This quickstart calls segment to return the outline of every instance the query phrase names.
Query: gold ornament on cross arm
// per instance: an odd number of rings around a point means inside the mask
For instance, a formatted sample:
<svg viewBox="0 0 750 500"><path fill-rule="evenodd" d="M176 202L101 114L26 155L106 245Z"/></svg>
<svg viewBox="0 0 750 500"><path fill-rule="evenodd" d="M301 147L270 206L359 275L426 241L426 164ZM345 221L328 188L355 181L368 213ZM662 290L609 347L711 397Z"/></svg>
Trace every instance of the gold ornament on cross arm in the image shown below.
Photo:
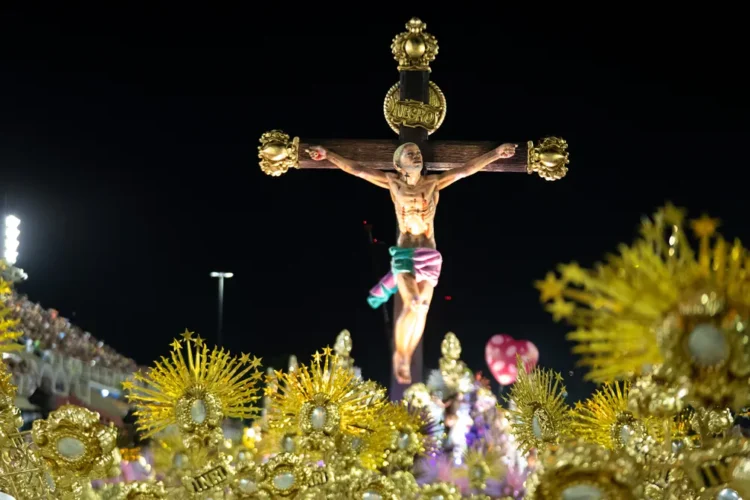
<svg viewBox="0 0 750 500"><path fill-rule="evenodd" d="M536 173L546 180L552 181L562 179L566 175L568 170L567 165L569 162L569 154L567 151L568 146L566 141L560 138L554 137L549 137L541 140L538 146L534 146L533 141L528 141L527 145L528 149L527 170L529 174Z"/></svg>
<svg viewBox="0 0 750 500"><path fill-rule="evenodd" d="M259 153L261 171L271 176L277 177L285 173L291 168L299 168L299 137L294 137L291 141L289 135L279 130L273 130L263 134L260 139L261 145L258 147Z"/></svg>
<svg viewBox="0 0 750 500"><path fill-rule="evenodd" d="M438 46L437 39L432 35L426 32L427 25L419 19L415 17L410 20L406 25L407 32L403 32L395 37L391 46L392 52L398 64L398 71L431 71L429 64L434 60L438 52Z"/></svg>

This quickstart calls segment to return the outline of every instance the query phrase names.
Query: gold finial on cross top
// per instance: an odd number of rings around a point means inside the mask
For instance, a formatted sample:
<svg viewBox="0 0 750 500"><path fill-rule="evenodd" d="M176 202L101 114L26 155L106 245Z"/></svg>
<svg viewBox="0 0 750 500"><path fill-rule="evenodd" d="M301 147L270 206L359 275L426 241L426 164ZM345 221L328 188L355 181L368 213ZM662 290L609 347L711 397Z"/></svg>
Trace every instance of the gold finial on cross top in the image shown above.
<svg viewBox="0 0 750 500"><path fill-rule="evenodd" d="M426 32L427 25L414 16L406 25L407 31L399 34L393 40L391 47L394 57L398 63L398 71L431 71L429 65L435 58L438 52L438 46L437 39L432 35Z"/></svg>

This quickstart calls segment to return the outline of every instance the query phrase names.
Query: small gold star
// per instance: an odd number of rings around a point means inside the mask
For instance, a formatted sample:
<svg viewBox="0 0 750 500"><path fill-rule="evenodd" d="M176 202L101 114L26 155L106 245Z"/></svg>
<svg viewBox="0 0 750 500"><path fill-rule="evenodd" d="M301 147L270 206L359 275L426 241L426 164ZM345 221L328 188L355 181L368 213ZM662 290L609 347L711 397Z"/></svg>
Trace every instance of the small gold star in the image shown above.
<svg viewBox="0 0 750 500"><path fill-rule="evenodd" d="M324 355L329 356L332 354L332 350L330 347L326 346L323 350Z"/></svg>
<svg viewBox="0 0 750 500"><path fill-rule="evenodd" d="M171 344L171 346L173 349L174 350L179 350L181 347L180 341L175 338Z"/></svg>
<svg viewBox="0 0 750 500"><path fill-rule="evenodd" d="M580 267L578 263L573 262L569 264L559 266L562 280L579 285L584 283L588 277L585 271Z"/></svg>
<svg viewBox="0 0 750 500"><path fill-rule="evenodd" d="M321 359L322 356L317 350L313 356L315 362L319 363Z"/></svg>
<svg viewBox="0 0 750 500"><path fill-rule="evenodd" d="M536 281L535 286L541 293L540 299L542 303L561 297L564 289L563 283L557 279L554 273L549 272L543 281Z"/></svg>
<svg viewBox="0 0 750 500"><path fill-rule="evenodd" d="M711 218L704 214L701 218L697 219L691 221L691 225L694 232L696 236L700 238L712 236L715 232L720 223L719 219Z"/></svg>
<svg viewBox="0 0 750 500"><path fill-rule="evenodd" d="M573 314L575 310L575 304L571 302L567 302L561 298L557 298L553 303L549 304L546 308L548 312L552 313L554 321L559 321L563 319L570 318Z"/></svg>
<svg viewBox="0 0 750 500"><path fill-rule="evenodd" d="M683 223L685 216L685 210L678 208L670 202L666 202L664 209L664 219L667 223L672 225L679 226Z"/></svg>
<svg viewBox="0 0 750 500"><path fill-rule="evenodd" d="M249 362L250 358L250 354L242 353L239 360L240 364L244 364Z"/></svg>
<svg viewBox="0 0 750 500"><path fill-rule="evenodd" d="M251 380L255 381L259 381L263 376L262 372L258 371L255 371L251 377Z"/></svg>
<svg viewBox="0 0 750 500"><path fill-rule="evenodd" d="M127 380L123 382L122 385L123 390L127 390L129 391L133 389L133 382L129 380Z"/></svg>
<svg viewBox="0 0 750 500"><path fill-rule="evenodd" d="M257 368L261 366L261 364L262 358L257 358L259 357L254 356L252 361L250 365L253 368Z"/></svg>
<svg viewBox="0 0 750 500"><path fill-rule="evenodd" d="M191 332L186 329L184 333L181 334L182 338L186 341L190 341L193 340L192 336L194 332Z"/></svg>
<svg viewBox="0 0 750 500"><path fill-rule="evenodd" d="M274 389L273 387L269 385L264 388L264 395L267 396L272 396L274 393Z"/></svg>
<svg viewBox="0 0 750 500"><path fill-rule="evenodd" d="M203 339L198 335L194 340L195 345L199 347L202 347L204 344L204 339Z"/></svg>

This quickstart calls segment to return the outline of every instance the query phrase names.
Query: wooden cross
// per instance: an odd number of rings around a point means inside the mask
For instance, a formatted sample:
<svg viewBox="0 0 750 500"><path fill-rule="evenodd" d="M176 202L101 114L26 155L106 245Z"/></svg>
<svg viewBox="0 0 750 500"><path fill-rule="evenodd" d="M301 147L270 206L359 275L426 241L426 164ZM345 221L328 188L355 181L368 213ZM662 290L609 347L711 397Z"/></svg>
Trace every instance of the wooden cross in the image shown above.
<svg viewBox="0 0 750 500"><path fill-rule="evenodd" d="M396 36L391 47L401 78L387 93L384 105L384 114L389 126L398 134L398 139L390 140L308 139L301 143L298 137L293 138L279 130L273 130L262 135L259 148L260 168L268 175L279 176L291 169L338 169L331 162L313 160L303 152L311 146L319 145L368 168L380 170L394 170L393 155L398 146L406 142L416 143L422 151L427 169L432 172L444 171L459 167L469 161L499 146L499 142L428 141L428 137L442 125L446 112L446 100L438 86L430 80L430 65L438 51L437 39L425 31L426 25L414 17L406 25L407 31ZM499 160L486 166L482 171L536 174L547 180L558 180L566 175L568 162L567 143L561 139L552 136L535 143L531 140L519 145L513 158ZM423 378L422 341L412 360L412 383L421 382ZM392 377L391 396L394 400L401 398L405 387L400 385ZM399 293L394 295L394 318L399 316L401 305Z"/></svg>

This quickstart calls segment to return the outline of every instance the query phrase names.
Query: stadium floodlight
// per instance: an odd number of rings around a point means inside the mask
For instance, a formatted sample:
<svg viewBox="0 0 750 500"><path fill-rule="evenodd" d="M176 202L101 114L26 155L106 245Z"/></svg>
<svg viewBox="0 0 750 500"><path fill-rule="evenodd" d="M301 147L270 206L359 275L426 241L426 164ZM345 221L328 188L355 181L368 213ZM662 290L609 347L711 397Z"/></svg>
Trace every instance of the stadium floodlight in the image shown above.
<svg viewBox="0 0 750 500"><path fill-rule="evenodd" d="M9 215L5 217L4 238L4 259L8 264L13 265L17 262L18 254L20 230L19 228L21 222L19 218L13 215Z"/></svg>
<svg viewBox="0 0 750 500"><path fill-rule="evenodd" d="M224 279L228 279L233 277L233 272L211 272L210 276L214 278L218 278L219 283L218 298L218 314L217 337L217 343L218 347L222 347L223 309L224 283Z"/></svg>

